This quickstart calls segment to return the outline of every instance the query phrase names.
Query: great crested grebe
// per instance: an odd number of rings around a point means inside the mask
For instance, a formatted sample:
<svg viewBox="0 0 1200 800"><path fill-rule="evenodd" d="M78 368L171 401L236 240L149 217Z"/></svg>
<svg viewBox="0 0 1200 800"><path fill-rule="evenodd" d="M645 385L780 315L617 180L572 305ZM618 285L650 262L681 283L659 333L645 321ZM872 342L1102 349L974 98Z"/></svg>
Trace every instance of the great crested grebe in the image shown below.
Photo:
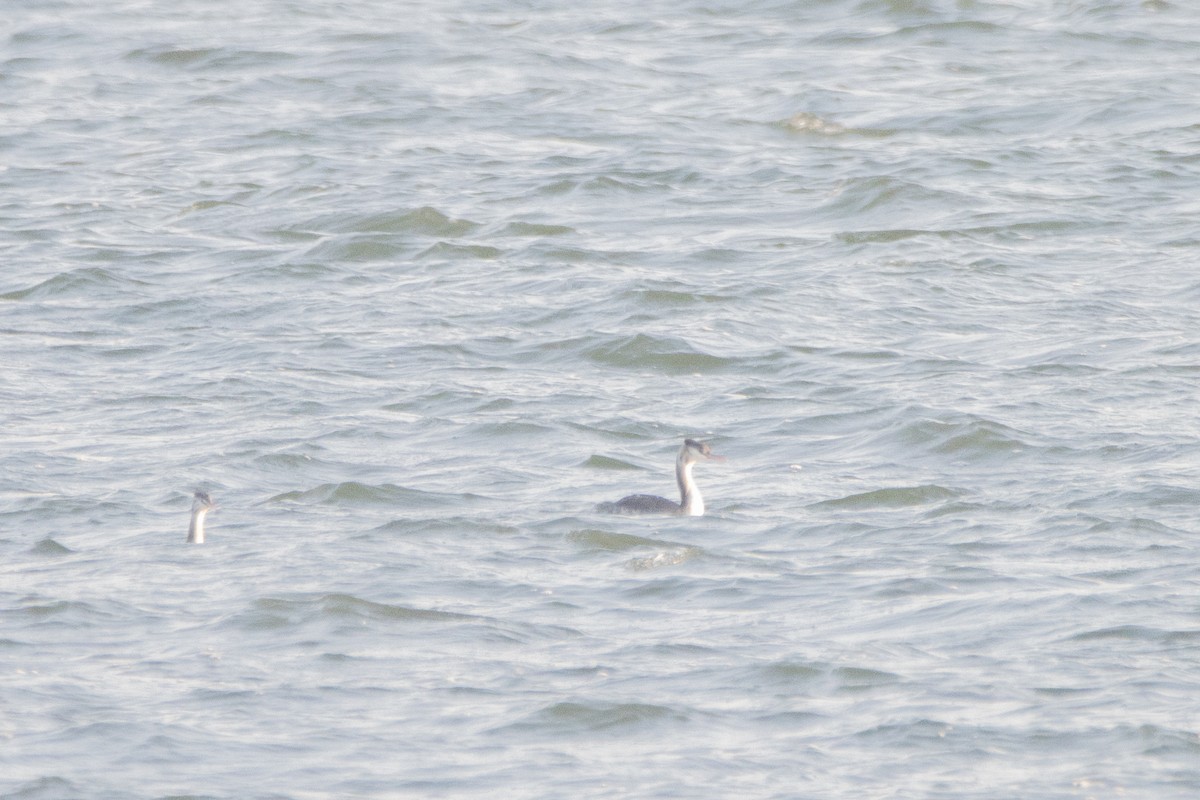
<svg viewBox="0 0 1200 800"><path fill-rule="evenodd" d="M604 503L597 506L597 510L612 513L637 514L671 514L689 516L700 516L704 514L705 506L701 494L692 477L692 469L697 462L705 460L724 461L723 457L713 454L709 445L690 438L684 441L676 460L676 477L682 499L677 503L663 497L641 494L627 496L614 503Z"/></svg>
<svg viewBox="0 0 1200 800"><path fill-rule="evenodd" d="M197 490L194 494L194 499L192 507L192 514L187 539L187 543L205 543L204 519L207 513L216 506L207 492Z"/></svg>

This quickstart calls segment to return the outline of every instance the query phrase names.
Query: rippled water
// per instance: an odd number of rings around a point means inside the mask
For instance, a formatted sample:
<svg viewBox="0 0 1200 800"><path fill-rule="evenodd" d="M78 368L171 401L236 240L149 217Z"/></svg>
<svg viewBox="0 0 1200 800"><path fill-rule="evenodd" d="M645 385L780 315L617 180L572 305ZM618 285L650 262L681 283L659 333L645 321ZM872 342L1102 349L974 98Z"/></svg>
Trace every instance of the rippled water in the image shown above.
<svg viewBox="0 0 1200 800"><path fill-rule="evenodd" d="M1195 563L1200 476L1200 274L1200 12L1187 3L868 0L557 4L543 2L83 4L7 4L0 57L0 421L0 796L5 798L276 797L1194 798L1200 790L1200 570ZM730 461L696 468L710 514L696 519L613 517L592 509L631 492L671 493L673 456L683 436L704 437ZM215 495L207 545L184 545L192 489Z"/></svg>

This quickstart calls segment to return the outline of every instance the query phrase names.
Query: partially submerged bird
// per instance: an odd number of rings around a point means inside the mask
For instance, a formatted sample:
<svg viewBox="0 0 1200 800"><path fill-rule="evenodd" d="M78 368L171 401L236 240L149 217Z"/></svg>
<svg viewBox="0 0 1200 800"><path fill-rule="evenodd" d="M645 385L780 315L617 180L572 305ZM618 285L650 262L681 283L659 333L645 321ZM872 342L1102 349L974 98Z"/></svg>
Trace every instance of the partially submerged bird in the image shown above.
<svg viewBox="0 0 1200 800"><path fill-rule="evenodd" d="M723 457L713 454L709 445L690 438L684 441L676 460L676 477L682 499L677 503L663 497L641 494L627 496L614 503L604 503L597 506L597 510L605 512L631 514L670 514L690 516L702 516L705 510L704 501L692 477L692 469L697 462L706 460L723 461Z"/></svg>
<svg viewBox="0 0 1200 800"><path fill-rule="evenodd" d="M205 492L197 490L194 494L191 521L189 527L187 543L205 543L204 519L207 513L215 507L210 495Z"/></svg>

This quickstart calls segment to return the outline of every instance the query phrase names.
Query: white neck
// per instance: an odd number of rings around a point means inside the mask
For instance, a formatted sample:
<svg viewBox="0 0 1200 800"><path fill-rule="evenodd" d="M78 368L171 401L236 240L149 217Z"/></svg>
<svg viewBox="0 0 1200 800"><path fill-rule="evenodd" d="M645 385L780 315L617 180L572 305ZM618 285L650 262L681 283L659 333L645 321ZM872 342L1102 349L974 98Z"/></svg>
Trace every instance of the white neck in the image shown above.
<svg viewBox="0 0 1200 800"><path fill-rule="evenodd" d="M700 516L704 514L705 508L702 496L692 477L692 472L695 462L685 461L682 453L677 462L677 479L681 496L681 514L689 516Z"/></svg>
<svg viewBox="0 0 1200 800"><path fill-rule="evenodd" d="M204 518L208 509L199 509L193 512L188 534L187 543L205 543Z"/></svg>

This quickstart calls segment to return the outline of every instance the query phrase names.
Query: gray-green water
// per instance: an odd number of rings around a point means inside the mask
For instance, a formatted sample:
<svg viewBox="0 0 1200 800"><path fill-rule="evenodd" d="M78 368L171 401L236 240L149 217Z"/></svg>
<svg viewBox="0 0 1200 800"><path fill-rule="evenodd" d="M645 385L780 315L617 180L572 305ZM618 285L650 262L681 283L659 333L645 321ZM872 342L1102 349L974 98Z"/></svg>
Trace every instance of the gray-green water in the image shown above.
<svg viewBox="0 0 1200 800"><path fill-rule="evenodd" d="M595 3L78 3L5 3L0 63L0 798L426 798L1195 798L1200 790L1200 418L1196 388L1200 372L1200 12L1191 3L883 0ZM687 435L708 439L730 461L697 468L710 513L699 520L600 516L594 504L635 492L671 493L673 452ZM199 486L218 499L204 547L184 546L191 491Z"/></svg>

